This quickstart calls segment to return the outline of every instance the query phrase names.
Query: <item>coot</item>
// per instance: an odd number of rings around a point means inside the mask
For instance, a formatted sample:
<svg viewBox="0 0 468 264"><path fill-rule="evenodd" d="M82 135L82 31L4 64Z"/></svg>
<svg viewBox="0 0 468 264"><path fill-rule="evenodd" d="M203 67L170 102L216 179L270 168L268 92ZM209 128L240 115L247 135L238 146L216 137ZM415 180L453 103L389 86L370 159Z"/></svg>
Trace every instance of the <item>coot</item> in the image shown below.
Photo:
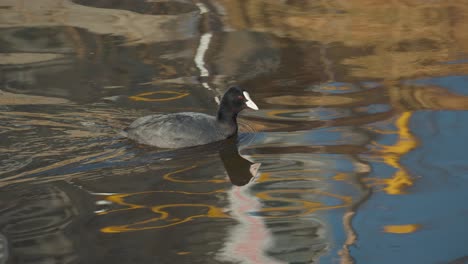
<svg viewBox="0 0 468 264"><path fill-rule="evenodd" d="M162 148L178 148L202 145L228 138L237 133L237 117L238 113L247 107L258 111L257 105L252 100L248 92L240 87L235 86L228 89L221 101L216 117L201 113L191 112L185 112L166 114L159 114L142 117L134 121L126 130L127 137L140 143L154 146Z"/></svg>

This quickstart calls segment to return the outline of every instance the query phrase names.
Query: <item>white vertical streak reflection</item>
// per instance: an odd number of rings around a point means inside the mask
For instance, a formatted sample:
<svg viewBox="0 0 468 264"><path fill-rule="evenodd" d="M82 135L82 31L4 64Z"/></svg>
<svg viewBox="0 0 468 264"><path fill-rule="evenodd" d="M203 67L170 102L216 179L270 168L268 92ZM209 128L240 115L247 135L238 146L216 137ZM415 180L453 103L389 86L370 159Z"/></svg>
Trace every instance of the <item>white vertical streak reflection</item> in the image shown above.
<svg viewBox="0 0 468 264"><path fill-rule="evenodd" d="M200 76L204 77L209 76L209 72L205 66L204 59L205 54L209 46L209 44L211 40L212 34L210 33L204 33L201 37L199 46L195 55L195 59L194 60L197 67L200 71Z"/></svg>
<svg viewBox="0 0 468 264"><path fill-rule="evenodd" d="M200 14L203 14L209 12L209 10L206 6L205 4L201 3L196 3L196 5L199 9L200 10Z"/></svg>
<svg viewBox="0 0 468 264"><path fill-rule="evenodd" d="M272 245L273 241L272 235L263 221L262 217L249 215L249 212L259 211L262 206L257 197L254 196L249 193L252 182L242 187L234 186L227 192L230 203L228 208L234 219L238 221L238 225L231 228L227 238L224 242L224 246L217 256L220 260L246 264L284 264L284 262L271 258L265 254L266 249Z"/></svg>
<svg viewBox="0 0 468 264"><path fill-rule="evenodd" d="M194 61L196 65L200 72L200 77L207 77L210 75L208 70L205 66L204 58L207 50L208 50L212 37L213 33L204 33L201 37L195 56ZM199 9L201 15L211 12L203 3L197 3L196 5ZM214 92L214 90L210 86L208 82L202 79L202 86L207 89ZM220 99L215 94L214 99L217 104L220 104Z"/></svg>

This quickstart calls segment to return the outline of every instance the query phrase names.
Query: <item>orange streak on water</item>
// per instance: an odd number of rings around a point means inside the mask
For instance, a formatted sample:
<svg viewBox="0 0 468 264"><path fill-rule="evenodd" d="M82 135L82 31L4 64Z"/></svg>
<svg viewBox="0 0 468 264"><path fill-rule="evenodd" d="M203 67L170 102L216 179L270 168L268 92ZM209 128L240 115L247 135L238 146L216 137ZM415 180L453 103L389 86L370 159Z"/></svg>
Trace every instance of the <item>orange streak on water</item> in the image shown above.
<svg viewBox="0 0 468 264"><path fill-rule="evenodd" d="M412 113L410 112L404 112L397 121L396 125L398 129L399 139L397 143L393 146L389 146L384 148L384 153L387 153L384 156L384 161L390 165L394 167L400 169L394 175L391 179L386 180L387 188L386 186L385 191L389 194L400 194L404 193L404 189L409 186L413 185L413 181L407 172L405 168L401 165L399 161L401 157L409 152L417 146L417 143L414 136L411 133L409 129L409 124Z"/></svg>
<svg viewBox="0 0 468 264"><path fill-rule="evenodd" d="M383 231L387 233L402 234L413 233L420 229L421 226L418 224L408 224L404 225L388 225L384 226Z"/></svg>
<svg viewBox="0 0 468 264"><path fill-rule="evenodd" d="M138 231L164 228L177 225L184 223L189 222L197 218L201 218L205 217L210 218L229 218L229 216L223 213L221 208L216 207L211 205L203 204L168 204L152 207L151 210L155 213L159 214L160 216L141 221L126 225L112 226L106 227L101 229L101 232L106 233L116 233L134 231ZM210 210L205 214L193 215L180 220L181 219L172 219L175 220L173 223L160 225L140 226L164 220L168 220L170 215L164 209L174 207L178 208L183 207L206 207Z"/></svg>
<svg viewBox="0 0 468 264"><path fill-rule="evenodd" d="M220 179L202 180L198 181L192 180L184 180L173 178L172 175L183 172L193 169L197 167L198 166L194 165L189 167L175 171L168 173L163 176L164 179L172 182L185 183L201 183L205 182L216 183L224 183L228 181L227 179Z"/></svg>
<svg viewBox="0 0 468 264"><path fill-rule="evenodd" d="M297 206L287 206L279 207L263 208L258 211L263 212L274 212L303 211L297 214L284 216L262 216L268 218L290 217L294 216L306 215L319 210L327 210L341 208L349 206L352 204L352 197L348 196L342 196L327 192L317 190L295 189L290 189L286 190L275 190L260 192L256 194L257 197L265 201L278 201L292 203L301 203ZM290 198L272 197L271 194L286 194L288 193L294 194L307 193L313 193L317 194L321 196L326 196L330 197L335 198L342 201L339 205L326 205L321 202L313 202L304 200L300 200L296 198Z"/></svg>
<svg viewBox="0 0 468 264"><path fill-rule="evenodd" d="M348 179L348 175L344 173L339 173L332 178L336 181L344 181Z"/></svg>
<svg viewBox="0 0 468 264"><path fill-rule="evenodd" d="M136 101L152 102L167 101L176 100L185 97L189 95L189 93L184 93L173 91L156 91L152 92L148 92L142 93L134 96L130 96L129 99ZM155 94L172 94L173 96L165 98L148 98L145 96L153 95Z"/></svg>
<svg viewBox="0 0 468 264"><path fill-rule="evenodd" d="M271 177L271 173L266 172L262 172L264 173L261 173L258 179L258 182L264 182L266 181Z"/></svg>
<svg viewBox="0 0 468 264"><path fill-rule="evenodd" d="M369 185L386 185L383 190L388 194L393 195L404 194L406 188L413 185L413 180L410 176L405 168L401 165L400 161L403 156L408 153L416 147L417 147L417 140L411 133L409 126L410 119L412 115L412 112L408 111L401 114L396 121L395 124L397 128L398 140L394 145L388 146L381 146L380 155L385 163L397 169L397 170L391 178L383 179L366 179L374 182Z"/></svg>

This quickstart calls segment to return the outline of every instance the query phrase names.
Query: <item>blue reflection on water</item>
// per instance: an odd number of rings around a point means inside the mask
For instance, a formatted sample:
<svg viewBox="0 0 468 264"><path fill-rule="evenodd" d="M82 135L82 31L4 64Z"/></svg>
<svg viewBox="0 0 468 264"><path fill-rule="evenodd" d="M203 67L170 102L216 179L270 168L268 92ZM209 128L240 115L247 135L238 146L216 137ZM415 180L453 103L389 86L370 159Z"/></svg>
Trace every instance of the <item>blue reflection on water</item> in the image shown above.
<svg viewBox="0 0 468 264"><path fill-rule="evenodd" d="M415 180L415 185L407 189L408 193L404 195L388 195L383 192L375 192L370 200L360 208L355 221L355 227L359 236L357 247L352 250L353 257L367 263L398 263L404 255L406 263L444 263L448 261L465 255L468 242L468 231L465 227L468 214L468 209L465 202L468 198L468 189L466 157L466 151L468 147L468 141L462 140L468 133L468 117L465 112L449 111L418 111L412 117L409 125L413 135L419 139L419 146L402 158L401 162ZM416 224L421 225L421 229L413 233L405 234L393 234L383 233L383 226L388 225L405 225Z"/></svg>

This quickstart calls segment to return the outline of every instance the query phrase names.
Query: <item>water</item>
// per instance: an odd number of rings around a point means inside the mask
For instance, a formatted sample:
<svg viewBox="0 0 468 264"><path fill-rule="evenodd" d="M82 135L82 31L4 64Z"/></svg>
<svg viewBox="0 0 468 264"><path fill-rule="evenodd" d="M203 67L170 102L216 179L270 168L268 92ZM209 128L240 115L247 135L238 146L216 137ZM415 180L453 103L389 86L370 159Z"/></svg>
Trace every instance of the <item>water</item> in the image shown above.
<svg viewBox="0 0 468 264"><path fill-rule="evenodd" d="M468 263L467 153L468 115L468 73L467 4L462 1L392 1L387 3L371 0L341 1L239 1L223 0L111 1L13 0L0 3L0 263L381 263ZM246 87L261 110L242 112L240 135L234 139L205 146L172 151L138 145L122 137L118 132L138 117L158 112L194 111L215 114L218 98L231 83Z"/></svg>

